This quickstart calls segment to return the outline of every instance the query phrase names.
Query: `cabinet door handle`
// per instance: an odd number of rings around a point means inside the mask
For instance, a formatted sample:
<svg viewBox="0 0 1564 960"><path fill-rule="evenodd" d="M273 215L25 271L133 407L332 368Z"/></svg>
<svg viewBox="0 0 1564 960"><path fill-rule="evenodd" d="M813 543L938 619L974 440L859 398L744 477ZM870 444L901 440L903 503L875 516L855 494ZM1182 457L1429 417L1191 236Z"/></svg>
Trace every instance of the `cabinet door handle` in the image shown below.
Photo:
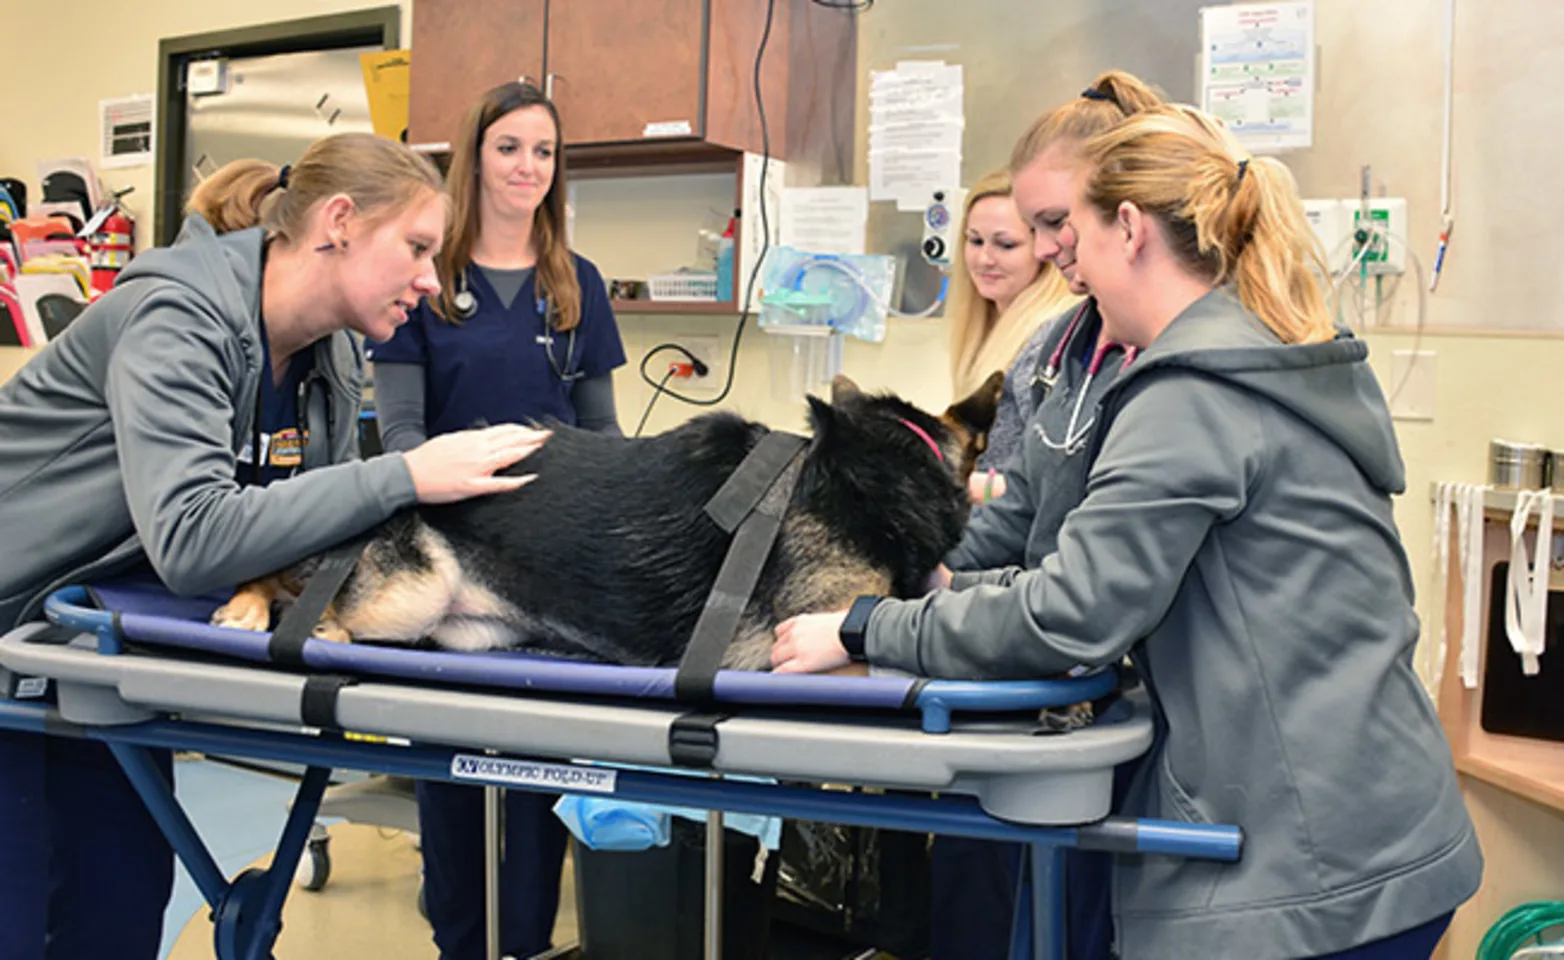
<svg viewBox="0 0 1564 960"><path fill-rule="evenodd" d="M545 99L553 100L553 94L554 82L557 74L551 72L546 74L544 89Z"/></svg>

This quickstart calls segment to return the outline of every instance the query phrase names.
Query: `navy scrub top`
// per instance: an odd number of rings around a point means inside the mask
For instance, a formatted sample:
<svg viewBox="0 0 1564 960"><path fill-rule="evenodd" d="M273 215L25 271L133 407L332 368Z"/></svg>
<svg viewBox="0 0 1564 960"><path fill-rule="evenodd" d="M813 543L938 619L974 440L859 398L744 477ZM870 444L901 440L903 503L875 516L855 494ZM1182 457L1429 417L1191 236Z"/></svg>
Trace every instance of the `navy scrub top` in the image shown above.
<svg viewBox="0 0 1564 960"><path fill-rule="evenodd" d="M312 343L291 357L282 384L274 384L269 341L262 323L260 337L263 350L256 428L238 455L237 480L242 485L264 485L293 476L302 466L304 437L301 433L300 410L303 400L302 387L314 368L314 349ZM258 472L254 460L254 445L259 441L262 461Z"/></svg>
<svg viewBox="0 0 1564 960"><path fill-rule="evenodd" d="M442 321L425 300L386 343L369 343L368 358L381 363L417 363L425 368L425 434L431 437L481 424L526 423L552 418L574 426L577 414L571 398L575 380L602 377L627 361L600 272L589 260L573 254L583 307L572 350L570 333L549 331L537 295L535 270L506 308L480 268L468 268L467 279L478 305L475 315L457 324ZM546 348L553 350L553 364L545 353Z"/></svg>

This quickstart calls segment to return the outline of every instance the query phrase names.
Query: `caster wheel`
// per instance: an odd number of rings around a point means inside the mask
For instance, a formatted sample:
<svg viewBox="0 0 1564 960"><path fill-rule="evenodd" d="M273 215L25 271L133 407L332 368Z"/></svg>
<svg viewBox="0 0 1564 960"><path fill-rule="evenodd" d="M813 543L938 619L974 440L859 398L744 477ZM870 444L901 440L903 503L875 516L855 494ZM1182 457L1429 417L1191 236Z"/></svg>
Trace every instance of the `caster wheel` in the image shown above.
<svg viewBox="0 0 1564 960"><path fill-rule="evenodd" d="M296 874L296 883L303 889L310 891L317 891L323 888L329 880L331 869L331 863L328 838L310 840L299 862Z"/></svg>

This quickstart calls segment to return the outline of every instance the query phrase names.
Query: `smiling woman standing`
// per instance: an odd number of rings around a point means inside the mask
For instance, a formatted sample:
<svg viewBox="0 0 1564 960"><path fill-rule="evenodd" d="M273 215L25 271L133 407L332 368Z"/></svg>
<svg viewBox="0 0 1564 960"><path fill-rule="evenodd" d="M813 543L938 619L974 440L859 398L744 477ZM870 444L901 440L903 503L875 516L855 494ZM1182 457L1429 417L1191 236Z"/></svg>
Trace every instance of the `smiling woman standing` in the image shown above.
<svg viewBox="0 0 1564 960"><path fill-rule="evenodd" d="M592 263L568 250L565 234L566 173L558 111L536 86L511 82L488 91L468 113L454 148L447 184L452 206L451 226L438 262L441 286L388 342L370 347L383 442L389 452L413 448L428 438L480 424L527 423L546 419L618 434L611 372L626 359L601 276ZM483 795L479 788L421 782L417 786L428 913L442 960L478 960L485 957ZM505 799L505 853L501 869L500 945L505 955L525 957L549 950L567 834L551 810L555 795L512 790Z"/></svg>
<svg viewBox="0 0 1564 960"><path fill-rule="evenodd" d="M979 179L967 194L961 230L962 255L956 259L952 273L951 326L950 346L954 397L971 395L994 371L1007 371L1036 331L1079 299L1070 290L1069 283L1053 263L1039 260L1033 253L1033 231L1016 210L1009 170L998 170ZM1024 421L1016 396L1017 384L1007 375L998 416L989 436L988 447L977 463L980 469L999 468L1019 451Z"/></svg>

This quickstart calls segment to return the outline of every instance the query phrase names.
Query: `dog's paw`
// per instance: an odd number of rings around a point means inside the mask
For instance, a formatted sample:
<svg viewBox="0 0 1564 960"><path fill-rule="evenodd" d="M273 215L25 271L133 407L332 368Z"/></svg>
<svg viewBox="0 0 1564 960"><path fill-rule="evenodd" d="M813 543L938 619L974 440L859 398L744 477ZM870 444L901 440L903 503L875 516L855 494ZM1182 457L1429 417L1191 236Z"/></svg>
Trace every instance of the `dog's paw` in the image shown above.
<svg viewBox="0 0 1564 960"><path fill-rule="evenodd" d="M270 604L266 598L253 593L241 592L214 612L209 621L212 625L237 629L264 632L270 627Z"/></svg>
<svg viewBox="0 0 1564 960"><path fill-rule="evenodd" d="M314 638L326 641L340 643L350 643L352 638L350 633L333 618L328 616L324 618L317 624L312 632Z"/></svg>

